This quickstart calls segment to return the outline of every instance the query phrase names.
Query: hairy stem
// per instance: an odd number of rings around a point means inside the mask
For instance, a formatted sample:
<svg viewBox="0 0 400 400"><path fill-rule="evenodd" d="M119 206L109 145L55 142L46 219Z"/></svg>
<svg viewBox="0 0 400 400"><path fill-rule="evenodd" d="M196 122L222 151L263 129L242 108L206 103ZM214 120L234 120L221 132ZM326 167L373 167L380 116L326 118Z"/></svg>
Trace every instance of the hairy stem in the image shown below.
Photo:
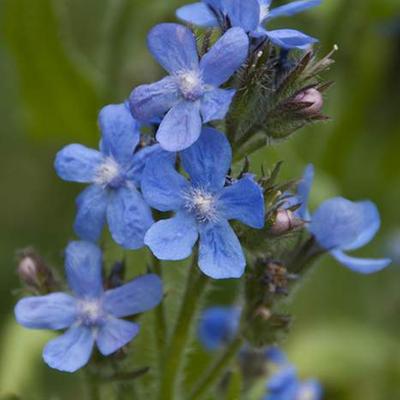
<svg viewBox="0 0 400 400"><path fill-rule="evenodd" d="M197 255L194 254L191 268L188 275L185 291L176 323L175 327L172 333L169 345L166 352L165 360L167 360L164 365L159 395L159 400L177 400L177 388L183 362L184 354L188 340L193 319L200 304L200 300L203 293L209 280L197 269Z"/></svg>
<svg viewBox="0 0 400 400"><path fill-rule="evenodd" d="M193 390L189 396L187 400L199 400L204 395L213 387L216 382L222 378L223 374L226 370L231 364L243 344L243 339L240 332L235 338L226 348L200 378L195 385Z"/></svg>

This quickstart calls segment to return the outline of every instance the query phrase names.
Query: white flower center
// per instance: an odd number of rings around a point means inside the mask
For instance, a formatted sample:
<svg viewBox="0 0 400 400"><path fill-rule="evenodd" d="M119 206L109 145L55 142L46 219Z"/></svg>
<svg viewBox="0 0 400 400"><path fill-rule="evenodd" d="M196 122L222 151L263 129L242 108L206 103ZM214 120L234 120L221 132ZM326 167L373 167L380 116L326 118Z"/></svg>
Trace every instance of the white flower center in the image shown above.
<svg viewBox="0 0 400 400"><path fill-rule="evenodd" d="M111 186L119 180L120 176L120 168L116 161L112 157L108 157L102 165L97 169L94 181L97 184L104 187L111 185Z"/></svg>
<svg viewBox="0 0 400 400"><path fill-rule="evenodd" d="M262 5L260 5L260 22L261 24L268 15L269 13L269 6L264 4Z"/></svg>
<svg viewBox="0 0 400 400"><path fill-rule="evenodd" d="M203 83L199 72L194 70L190 71L186 71L178 74L179 84L180 89L184 97L188 100L194 101L203 95L204 91Z"/></svg>
<svg viewBox="0 0 400 400"><path fill-rule="evenodd" d="M83 300L79 302L79 316L81 320L84 325L95 325L101 321L104 317L104 312L100 300Z"/></svg>
<svg viewBox="0 0 400 400"><path fill-rule="evenodd" d="M215 196L200 188L192 188L185 196L185 206L187 210L195 215L196 219L200 222L211 222L216 220L217 218L216 201Z"/></svg>
<svg viewBox="0 0 400 400"><path fill-rule="evenodd" d="M308 387L307 386L302 388L301 388L299 392L296 397L296 400L315 400L315 391L312 389L314 388Z"/></svg>

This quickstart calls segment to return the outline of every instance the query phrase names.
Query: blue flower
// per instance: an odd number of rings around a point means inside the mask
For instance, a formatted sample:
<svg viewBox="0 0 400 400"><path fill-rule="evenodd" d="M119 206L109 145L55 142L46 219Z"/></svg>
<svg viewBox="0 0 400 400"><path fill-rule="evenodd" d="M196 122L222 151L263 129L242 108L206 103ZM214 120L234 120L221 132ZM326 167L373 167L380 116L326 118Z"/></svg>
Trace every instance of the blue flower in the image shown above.
<svg viewBox="0 0 400 400"><path fill-rule="evenodd" d="M216 350L224 346L232 340L238 329L240 317L240 309L236 307L231 307L215 306L206 309L201 316L198 328L198 336L200 341L207 350Z"/></svg>
<svg viewBox="0 0 400 400"><path fill-rule="evenodd" d="M197 140L200 135L202 124L215 120L224 119L236 90L220 89L219 87L228 80L247 58L249 45L248 38L244 31L238 27L228 30L203 57L200 61L197 53L196 40L192 32L182 25L166 23L158 25L149 32L148 45L151 53L170 75L155 83L137 87L130 96L130 105L134 117L140 120L147 121L157 117L164 117L157 132L157 139L163 148L168 151L179 151L187 148Z"/></svg>
<svg viewBox="0 0 400 400"><path fill-rule="evenodd" d="M286 364L279 369L269 380L267 384L267 389L268 393L264 398L264 400L320 400L322 397L322 388L318 381L312 379L304 381L300 381L297 376L297 373L295 368L289 364Z"/></svg>
<svg viewBox="0 0 400 400"><path fill-rule="evenodd" d="M313 166L309 165L306 169L303 179L298 188L298 199L302 204L301 208L298 210L299 216L303 218L309 222L308 229L313 235L320 246L325 249L338 261L345 266L357 272L366 274L376 272L386 267L391 263L391 259L369 259L352 257L347 255L345 251L355 250L365 245L371 241L379 229L380 225L380 216L375 204L370 201L353 202L341 197L337 197L327 200L321 204L311 217L308 211L307 205L314 174Z"/></svg>
<svg viewBox="0 0 400 400"><path fill-rule="evenodd" d="M285 16L290 16L321 4L321 0L305 0L295 1L285 5L272 9L270 7L272 0L202 0L202 2L184 6L177 10L177 16L182 20L192 24L204 27L224 26L228 19L231 26L243 28L247 32L253 37L258 38L267 38L276 45L285 49L291 49L296 48L303 49L316 42L316 39L296 30L288 29L281 29L268 31L263 27L266 23L275 18Z"/></svg>
<svg viewBox="0 0 400 400"><path fill-rule="evenodd" d="M49 342L44 348L43 357L46 363L51 367L62 371L73 372L84 366L89 360L95 343L102 354L106 356L113 353L132 340L138 334L139 324L127 321L121 318L144 312L157 306L162 298L162 284L158 276L151 274L141 276L115 289L104 291L102 283L102 257L100 249L95 245L89 242L71 242L66 249L66 273L69 286L73 293L72 295L60 292L42 296L27 297L19 301L15 308L15 315L18 323L27 328L36 329L52 329L57 330L68 329L65 333Z"/></svg>
<svg viewBox="0 0 400 400"><path fill-rule="evenodd" d="M232 155L229 143L223 134L211 128L204 128L199 140L192 146L180 154L183 167L190 177L190 182L175 170L175 155L167 152L153 157L147 164L142 179L142 191L147 203L159 211L175 211L174 217L156 222L145 235L145 243L160 260L179 260L188 257L199 236L199 267L207 275L215 279L236 278L243 274L246 262L239 240L227 220L235 219L254 228L262 228L264 224L264 202L262 189L249 175L225 187L225 179L231 164Z"/></svg>
<svg viewBox="0 0 400 400"><path fill-rule="evenodd" d="M160 150L159 145L151 146L135 152L140 140L139 124L132 117L126 105L108 105L102 109L99 116L99 121L102 134L102 139L100 143L100 151L93 150L79 144L72 144L65 147L56 155L55 168L58 175L64 180L92 184L77 197L77 206L78 210L74 226L76 234L83 240L94 241L99 239L104 225L107 220L113 239L120 245L126 248L133 249L143 247L143 240L145 233L153 222L151 211L138 190L145 162L150 155Z"/></svg>

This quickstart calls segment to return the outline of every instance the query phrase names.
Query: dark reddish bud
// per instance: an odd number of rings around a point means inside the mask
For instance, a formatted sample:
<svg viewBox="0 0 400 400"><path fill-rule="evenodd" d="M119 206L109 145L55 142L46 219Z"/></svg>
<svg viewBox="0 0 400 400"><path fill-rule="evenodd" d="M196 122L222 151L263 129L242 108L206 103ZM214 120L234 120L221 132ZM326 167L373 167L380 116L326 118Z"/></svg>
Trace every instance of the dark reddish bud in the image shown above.
<svg viewBox="0 0 400 400"><path fill-rule="evenodd" d="M322 94L318 90L314 88L309 88L297 94L294 99L295 102L304 103L310 103L309 106L301 110L302 113L312 116L320 113L322 109L324 102Z"/></svg>

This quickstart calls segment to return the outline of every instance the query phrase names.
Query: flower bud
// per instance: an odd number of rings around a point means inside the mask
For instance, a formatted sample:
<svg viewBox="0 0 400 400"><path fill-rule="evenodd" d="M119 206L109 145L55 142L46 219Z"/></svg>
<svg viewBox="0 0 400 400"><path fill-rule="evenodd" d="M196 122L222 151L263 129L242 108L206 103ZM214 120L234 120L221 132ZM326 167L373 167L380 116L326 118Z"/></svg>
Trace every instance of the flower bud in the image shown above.
<svg viewBox="0 0 400 400"><path fill-rule="evenodd" d="M26 255L28 256L23 256L20 260L17 268L17 272L22 282L31 287L37 288L39 285L38 272L36 260L32 256Z"/></svg>
<svg viewBox="0 0 400 400"><path fill-rule="evenodd" d="M289 210L281 208L277 211L274 222L269 231L274 235L278 236L286 233L303 225L303 221L298 218Z"/></svg>
<svg viewBox="0 0 400 400"><path fill-rule="evenodd" d="M295 102L304 103L310 103L309 106L301 110L302 113L311 116L319 114L322 109L324 102L322 94L318 90L314 88L309 88L297 94L294 99Z"/></svg>

